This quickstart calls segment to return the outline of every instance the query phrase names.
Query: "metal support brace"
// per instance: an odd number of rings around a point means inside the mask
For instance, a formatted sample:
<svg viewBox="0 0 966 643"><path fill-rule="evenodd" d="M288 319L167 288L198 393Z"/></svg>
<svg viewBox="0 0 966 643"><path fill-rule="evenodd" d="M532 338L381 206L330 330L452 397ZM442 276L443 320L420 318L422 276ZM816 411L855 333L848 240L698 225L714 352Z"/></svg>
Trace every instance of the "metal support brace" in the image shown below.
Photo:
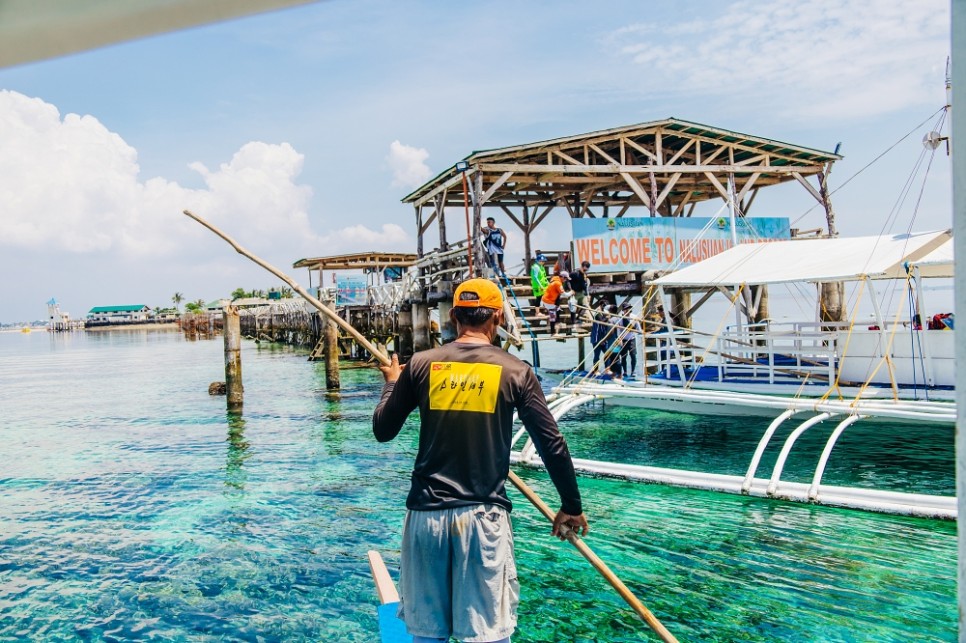
<svg viewBox="0 0 966 643"><path fill-rule="evenodd" d="M778 427L787 419L799 412L797 409L788 409L778 416L768 427L760 440L752 459L741 486L741 493L747 495L751 488L758 466L763 455L764 451Z"/></svg>
<svg viewBox="0 0 966 643"><path fill-rule="evenodd" d="M830 455L839 437L848 426L868 416L853 415L840 422L828 440L819 461L810 487L808 491L808 500L817 502L820 483Z"/></svg>
<svg viewBox="0 0 966 643"><path fill-rule="evenodd" d="M777 492L781 474L785 463L791 450L799 436L811 427L833 416L834 414L826 412L815 416L804 422L789 435L784 444L777 460L771 477L766 492L768 496L774 496Z"/></svg>

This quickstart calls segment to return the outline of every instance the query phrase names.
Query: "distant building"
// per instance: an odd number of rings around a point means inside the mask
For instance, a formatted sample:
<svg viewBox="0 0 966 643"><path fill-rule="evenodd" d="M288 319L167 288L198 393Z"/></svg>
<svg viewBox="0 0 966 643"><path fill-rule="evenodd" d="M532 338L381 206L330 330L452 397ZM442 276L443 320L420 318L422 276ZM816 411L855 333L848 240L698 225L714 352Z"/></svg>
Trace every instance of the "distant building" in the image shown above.
<svg viewBox="0 0 966 643"><path fill-rule="evenodd" d="M207 303L205 307L205 312L212 313L221 312L225 305L226 305L232 301L226 298L220 298Z"/></svg>
<svg viewBox="0 0 966 643"><path fill-rule="evenodd" d="M240 309L271 305L272 302L268 299L257 297L249 297L247 298L239 298L235 299L230 302L233 306Z"/></svg>
<svg viewBox="0 0 966 643"><path fill-rule="evenodd" d="M47 318L48 330L53 331L63 331L70 330L72 326L69 313L61 311L59 305L53 297L47 303Z"/></svg>
<svg viewBox="0 0 966 643"><path fill-rule="evenodd" d="M150 308L145 305L123 305L119 306L101 306L92 308L88 313L86 319L86 325L91 326L115 324L120 324L143 323L149 321L150 317Z"/></svg>

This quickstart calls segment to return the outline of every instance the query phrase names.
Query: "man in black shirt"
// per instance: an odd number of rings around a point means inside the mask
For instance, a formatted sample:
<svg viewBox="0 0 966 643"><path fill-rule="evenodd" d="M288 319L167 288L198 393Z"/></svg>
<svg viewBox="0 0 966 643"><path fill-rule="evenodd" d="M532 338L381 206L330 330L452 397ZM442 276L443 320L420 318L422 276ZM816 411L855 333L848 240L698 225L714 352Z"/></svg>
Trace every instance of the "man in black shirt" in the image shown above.
<svg viewBox="0 0 966 643"><path fill-rule="evenodd" d="M562 501L553 523L552 533L560 538L563 524L585 534L588 529L569 451L549 409L535 374L525 363L492 344L502 320L502 294L497 286L485 279L471 279L458 286L450 316L457 328L458 339L450 344L416 354L404 368L394 355L391 365L381 368L387 382L373 417L373 434L381 442L395 438L411 411L420 408L420 437L408 498L402 545L400 613L415 641L446 641L450 636L475 641L505 641L515 629L518 592L509 517L511 506L505 490L513 430L512 417L516 411L534 442Z"/></svg>
<svg viewBox="0 0 966 643"><path fill-rule="evenodd" d="M570 284L573 291L577 309L577 316L582 317L589 316L589 312L585 303L588 290L588 272L591 266L590 261L582 261L580 268L577 272L571 273L570 278Z"/></svg>

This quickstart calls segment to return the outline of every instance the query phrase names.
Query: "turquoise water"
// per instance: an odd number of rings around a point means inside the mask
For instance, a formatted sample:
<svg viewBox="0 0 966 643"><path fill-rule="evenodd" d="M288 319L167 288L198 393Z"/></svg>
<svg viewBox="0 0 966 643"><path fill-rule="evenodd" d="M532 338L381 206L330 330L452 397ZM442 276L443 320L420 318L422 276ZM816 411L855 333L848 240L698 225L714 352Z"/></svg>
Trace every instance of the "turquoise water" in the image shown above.
<svg viewBox="0 0 966 643"><path fill-rule="evenodd" d="M208 397L207 384L224 377L221 340L189 342L176 333L114 332L93 334L0 333L0 640L374 641L376 601L364 553L378 548L395 571L408 474L415 449L415 430L384 446L371 439L370 420L382 378L373 370L343 370L343 395L326 395L323 365L305 361L306 351L246 342L242 348L247 401L241 419L226 415L223 398ZM955 524L793 504L610 480L580 479L593 530L587 542L681 641L956 641ZM650 641L648 630L570 546L550 538L546 524L524 499L511 490L522 591L520 628L513 641ZM600 406L584 409L563 425L576 455L691 468L703 462L719 472L742 473L760 430L756 420L709 419ZM952 435L916 427L869 426L865 439L856 433L829 465L828 482L926 486L937 494L952 492ZM520 472L549 502L554 491L542 471ZM809 468L791 461L788 478L807 477ZM889 455L887 447L903 447L907 456Z"/></svg>

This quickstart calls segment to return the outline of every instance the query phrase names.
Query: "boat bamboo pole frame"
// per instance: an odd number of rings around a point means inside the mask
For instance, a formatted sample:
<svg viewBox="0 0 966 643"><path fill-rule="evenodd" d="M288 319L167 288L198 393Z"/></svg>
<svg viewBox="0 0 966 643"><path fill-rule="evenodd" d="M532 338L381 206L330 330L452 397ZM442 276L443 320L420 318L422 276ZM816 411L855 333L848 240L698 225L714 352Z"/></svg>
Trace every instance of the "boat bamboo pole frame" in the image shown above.
<svg viewBox="0 0 966 643"><path fill-rule="evenodd" d="M223 239L238 252L281 279L313 306L342 328L384 365L388 366L392 362L387 355L369 342L360 332L314 297L283 272L251 253L224 232L201 217L185 209L184 214L193 219ZM620 595L627 603L665 643L678 643L678 641L591 549L574 531L564 526L560 533L577 549ZM511 470L507 478L547 519L553 522L555 515L537 494Z"/></svg>

